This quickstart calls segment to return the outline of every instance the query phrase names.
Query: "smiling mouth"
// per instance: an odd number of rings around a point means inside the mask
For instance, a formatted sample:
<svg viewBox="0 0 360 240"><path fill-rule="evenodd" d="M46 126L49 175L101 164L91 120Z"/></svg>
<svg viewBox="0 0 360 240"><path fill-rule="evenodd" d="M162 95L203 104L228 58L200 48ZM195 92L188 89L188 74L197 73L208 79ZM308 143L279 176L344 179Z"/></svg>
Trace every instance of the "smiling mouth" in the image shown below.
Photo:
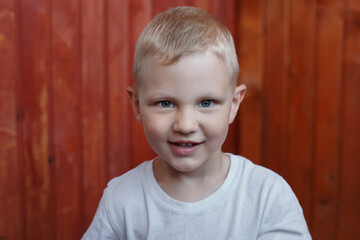
<svg viewBox="0 0 360 240"><path fill-rule="evenodd" d="M169 144L176 145L174 146L185 148L192 147L202 144L203 142L187 141L173 141L175 142L169 141Z"/></svg>
<svg viewBox="0 0 360 240"><path fill-rule="evenodd" d="M171 143L177 146L178 147L184 148L188 148L196 146L200 144L201 143Z"/></svg>
<svg viewBox="0 0 360 240"><path fill-rule="evenodd" d="M203 142L169 142L171 150L177 155L180 156L189 156L195 153L201 146Z"/></svg>

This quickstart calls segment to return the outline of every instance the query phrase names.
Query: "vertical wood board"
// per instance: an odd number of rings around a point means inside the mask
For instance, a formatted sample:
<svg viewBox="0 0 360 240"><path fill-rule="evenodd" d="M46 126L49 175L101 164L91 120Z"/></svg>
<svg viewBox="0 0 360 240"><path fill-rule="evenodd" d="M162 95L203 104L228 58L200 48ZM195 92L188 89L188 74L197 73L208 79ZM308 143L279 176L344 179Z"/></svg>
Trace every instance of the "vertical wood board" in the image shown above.
<svg viewBox="0 0 360 240"><path fill-rule="evenodd" d="M53 121L54 155L52 158L56 167L56 239L80 239L83 232L82 219L82 201L84 201L81 197L82 186L81 171L81 131L80 98L79 94L80 90L80 75L81 67L79 63L80 59L79 50L80 34L79 29L80 17L79 1L62 0L52 2L52 30L51 34L52 42L52 61L51 72L53 81L52 86L52 104L51 108L54 115Z"/></svg>
<svg viewBox="0 0 360 240"><path fill-rule="evenodd" d="M81 65L81 81L82 137L82 150L83 190L85 226L88 226L93 218L104 188L106 185L106 164L105 141L106 137L105 124L105 91L106 85L104 60L105 60L104 23L104 1L89 0L81 2Z"/></svg>
<svg viewBox="0 0 360 240"><path fill-rule="evenodd" d="M18 129L18 121L21 121L21 117L17 113L18 102L17 100L19 76L18 72L19 70L18 22L19 16L17 6L15 0L5 0L0 3L0 238L20 240L24 238L24 207L23 184L23 169L22 158L18 155L20 135Z"/></svg>

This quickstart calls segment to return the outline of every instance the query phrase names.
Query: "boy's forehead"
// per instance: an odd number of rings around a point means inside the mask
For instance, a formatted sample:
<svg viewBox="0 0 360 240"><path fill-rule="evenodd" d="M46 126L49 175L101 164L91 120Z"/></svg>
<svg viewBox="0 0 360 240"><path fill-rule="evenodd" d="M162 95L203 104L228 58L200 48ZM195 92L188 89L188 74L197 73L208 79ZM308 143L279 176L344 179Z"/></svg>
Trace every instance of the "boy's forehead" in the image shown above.
<svg viewBox="0 0 360 240"><path fill-rule="evenodd" d="M215 78L218 85L218 87L226 86L234 86L230 72L223 61L213 53L197 53L182 58L176 62L167 65L161 63L161 59L157 57L152 57L144 64L141 72L135 84L137 91L149 89L147 88L156 86L160 89L165 89L173 87L179 88L183 88L185 83L195 88L202 88L206 85L210 84L211 80Z"/></svg>
<svg viewBox="0 0 360 240"><path fill-rule="evenodd" d="M232 81L230 72L225 63L223 59L211 52L208 51L204 53L194 53L180 58L176 61L170 64L164 64L160 56L151 56L144 60L141 69L140 73L137 78L135 82L135 87L139 87L144 81L147 83L153 78L149 76L158 75L164 74L169 75L180 75L177 79L181 80L181 75L188 74L199 74L199 68L205 70L201 74L205 76L210 72L213 71L225 73L227 76L223 77L228 79L231 83ZM213 64L207 65L204 66L204 61L208 62L209 60L217 63ZM184 69L178 66L184 65L188 68Z"/></svg>

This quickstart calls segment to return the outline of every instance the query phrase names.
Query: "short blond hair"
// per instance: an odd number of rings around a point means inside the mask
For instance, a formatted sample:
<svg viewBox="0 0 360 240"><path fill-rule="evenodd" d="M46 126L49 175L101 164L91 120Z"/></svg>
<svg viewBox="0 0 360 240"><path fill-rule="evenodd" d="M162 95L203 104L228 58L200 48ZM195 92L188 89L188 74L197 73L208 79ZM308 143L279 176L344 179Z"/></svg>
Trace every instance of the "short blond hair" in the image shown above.
<svg viewBox="0 0 360 240"><path fill-rule="evenodd" d="M232 36L229 30L216 18L204 10L193 7L176 7L168 10L157 15L146 27L140 35L136 44L136 48L134 60L133 71L135 82L140 78L140 74L143 66L150 58L156 56L160 63L166 65L173 64L185 56L196 53L203 53L209 50L216 54L219 58L223 60L231 75L233 81L236 83L239 71L239 66Z"/></svg>

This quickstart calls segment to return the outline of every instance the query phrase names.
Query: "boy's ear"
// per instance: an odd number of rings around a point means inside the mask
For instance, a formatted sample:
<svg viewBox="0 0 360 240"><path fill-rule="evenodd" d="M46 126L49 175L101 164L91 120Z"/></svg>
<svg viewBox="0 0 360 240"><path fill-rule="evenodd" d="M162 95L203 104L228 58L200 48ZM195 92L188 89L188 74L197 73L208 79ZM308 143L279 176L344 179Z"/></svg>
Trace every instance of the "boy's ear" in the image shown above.
<svg viewBox="0 0 360 240"><path fill-rule="evenodd" d="M244 84L240 84L242 85L237 86L234 91L234 95L233 96L231 109L229 123L230 124L233 122L237 114L240 104L242 101L245 95L246 90L246 86Z"/></svg>
<svg viewBox="0 0 360 240"><path fill-rule="evenodd" d="M139 99L137 95L136 90L132 87L128 87L127 90L128 95L130 99L135 116L138 121L138 122L142 124L142 121L140 109Z"/></svg>

